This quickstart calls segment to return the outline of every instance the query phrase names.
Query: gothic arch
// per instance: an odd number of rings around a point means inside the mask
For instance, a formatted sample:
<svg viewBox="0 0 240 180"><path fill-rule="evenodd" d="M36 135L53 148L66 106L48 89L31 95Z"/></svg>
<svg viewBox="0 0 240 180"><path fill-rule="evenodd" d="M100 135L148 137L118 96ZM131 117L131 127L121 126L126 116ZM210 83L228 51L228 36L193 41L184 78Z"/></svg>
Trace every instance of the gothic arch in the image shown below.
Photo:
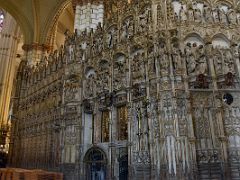
<svg viewBox="0 0 240 180"><path fill-rule="evenodd" d="M213 46L230 47L230 41L227 36L222 33L217 33L219 34L215 34L211 39Z"/></svg>
<svg viewBox="0 0 240 180"><path fill-rule="evenodd" d="M126 54L122 52L117 52L119 53L114 54L113 59L114 64L115 63L119 61L125 60L127 56L126 55Z"/></svg>
<svg viewBox="0 0 240 180"><path fill-rule="evenodd" d="M87 151L84 156L84 160L83 158L84 162L88 161L88 157L90 154L91 153L94 151L100 152L103 156L103 160L104 160L106 164L107 162L107 157L105 151L104 153L104 149L103 151L100 147L96 146L97 147L92 147L89 149Z"/></svg>
<svg viewBox="0 0 240 180"><path fill-rule="evenodd" d="M98 68L107 68L105 66L110 64L109 60L105 59L100 59L98 62Z"/></svg>
<svg viewBox="0 0 240 180"><path fill-rule="evenodd" d="M185 44L189 42L191 43L194 42L198 44L199 44L203 45L204 43L204 41L202 37L197 33L192 33L188 34L184 39L184 42Z"/></svg>
<svg viewBox="0 0 240 180"><path fill-rule="evenodd" d="M131 49L131 55L136 55L134 54L140 51L143 51L144 49L144 47L138 44L136 44L132 46Z"/></svg>
<svg viewBox="0 0 240 180"><path fill-rule="evenodd" d="M86 180L88 180L92 179L93 176L97 178L98 179L106 179L107 175L107 158L106 154L101 148L97 147L93 147L89 149L85 154L83 161L85 165L85 176Z"/></svg>
<svg viewBox="0 0 240 180"><path fill-rule="evenodd" d="M215 3L215 5L225 5L229 7L233 6L232 5L232 2L229 0L217 0Z"/></svg>
<svg viewBox="0 0 240 180"><path fill-rule="evenodd" d="M57 23L61 14L69 5L73 1L69 0L61 0L56 7L54 11L50 14L47 22L44 28L44 30L42 30L40 37L40 41L42 44L46 44L52 46L54 46L53 45L55 38L55 33L57 25Z"/></svg>
<svg viewBox="0 0 240 180"><path fill-rule="evenodd" d="M88 78L91 74L95 75L95 69L93 67L89 66L88 68L87 66L84 72L85 72L85 78Z"/></svg>
<svg viewBox="0 0 240 180"><path fill-rule="evenodd" d="M112 29L113 28L117 28L117 24L115 23L113 24L112 24L106 28L106 31L108 31Z"/></svg>

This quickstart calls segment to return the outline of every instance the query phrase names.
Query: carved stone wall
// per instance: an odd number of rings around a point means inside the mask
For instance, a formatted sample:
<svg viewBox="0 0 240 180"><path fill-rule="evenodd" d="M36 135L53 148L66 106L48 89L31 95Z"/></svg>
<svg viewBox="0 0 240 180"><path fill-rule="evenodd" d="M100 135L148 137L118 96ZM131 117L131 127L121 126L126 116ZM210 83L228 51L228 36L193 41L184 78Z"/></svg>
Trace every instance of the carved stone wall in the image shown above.
<svg viewBox="0 0 240 180"><path fill-rule="evenodd" d="M104 156L101 162L107 179L121 179L123 170L121 158L127 156L128 179L204 179L208 178L223 179L239 178L240 157L239 150L239 77L240 73L239 64L239 16L237 2L220 2L176 1L154 1L146 0L134 1L113 1L113 3L105 3L105 17L103 26L98 25L95 32L86 30L78 34L66 34L66 40L64 46L58 51L41 60L34 69L23 65L18 77L21 88L19 102L15 111L18 118L13 127L13 144L12 165L24 167L39 167L63 171L68 179L84 179L89 172L89 162L86 156L89 149L100 149ZM109 139L103 141L103 135ZM19 152L25 156L18 156Z"/></svg>

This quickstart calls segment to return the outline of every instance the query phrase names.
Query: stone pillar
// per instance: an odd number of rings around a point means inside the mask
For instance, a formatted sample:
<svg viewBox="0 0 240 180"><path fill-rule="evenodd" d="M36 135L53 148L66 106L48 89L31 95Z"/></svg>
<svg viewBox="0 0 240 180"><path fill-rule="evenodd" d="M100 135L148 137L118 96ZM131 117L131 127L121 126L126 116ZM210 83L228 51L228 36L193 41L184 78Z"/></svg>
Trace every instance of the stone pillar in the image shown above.
<svg viewBox="0 0 240 180"><path fill-rule="evenodd" d="M76 7L75 18L74 29L76 29L78 33L79 33L87 29L88 31L92 29L94 30L96 29L98 24L100 23L103 24L104 7L102 1L91 2L91 3L87 1L80 1L82 2L77 2Z"/></svg>
<svg viewBox="0 0 240 180"><path fill-rule="evenodd" d="M3 28L0 33L0 65L1 63L0 70L0 133L1 133L6 130L6 133L8 129L6 129L9 125L8 119L9 111L10 99L12 90L14 75L15 77L16 63L16 53L20 35L20 29L16 22L10 14L6 13L5 16L4 21ZM4 137L0 143L1 146L5 144L7 139Z"/></svg>

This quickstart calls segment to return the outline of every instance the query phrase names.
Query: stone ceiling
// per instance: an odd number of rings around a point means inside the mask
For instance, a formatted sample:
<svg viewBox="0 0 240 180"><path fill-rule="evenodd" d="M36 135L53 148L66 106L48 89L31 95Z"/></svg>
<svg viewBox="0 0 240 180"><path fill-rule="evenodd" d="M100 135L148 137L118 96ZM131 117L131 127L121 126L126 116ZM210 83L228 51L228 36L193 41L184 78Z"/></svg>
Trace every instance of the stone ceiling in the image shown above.
<svg viewBox="0 0 240 180"><path fill-rule="evenodd" d="M35 44L33 43L40 44L49 45L49 46L53 45L54 37L52 36L56 36L56 31L63 31L67 26L71 26L71 20L73 24L73 16L74 18L73 12L70 7L71 7L71 0L0 0L0 7L11 14L16 20L20 26L23 33L24 39L24 44ZM63 12L70 17L62 16ZM58 23L60 16L62 17L60 23Z"/></svg>

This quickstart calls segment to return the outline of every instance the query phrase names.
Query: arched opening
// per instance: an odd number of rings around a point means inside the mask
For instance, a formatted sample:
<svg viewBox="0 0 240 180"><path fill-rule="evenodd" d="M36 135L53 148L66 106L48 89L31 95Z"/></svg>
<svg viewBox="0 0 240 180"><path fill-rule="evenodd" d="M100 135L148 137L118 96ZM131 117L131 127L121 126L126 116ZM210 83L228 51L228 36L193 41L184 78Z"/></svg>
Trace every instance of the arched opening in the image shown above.
<svg viewBox="0 0 240 180"><path fill-rule="evenodd" d="M107 176L106 172L107 168L107 161L105 153L99 148L91 148L86 154L84 159L85 167L85 174L86 180L106 180L106 176Z"/></svg>
<svg viewBox="0 0 240 180"><path fill-rule="evenodd" d="M51 17L52 21L49 21L46 26L46 27L41 34L41 39L43 42L41 43L47 44L53 47L53 51L55 49L59 49L62 44L63 46L65 39L65 35L67 31L71 32L72 34L74 31L74 14L73 5L71 0L67 0L62 3L58 4L58 8L56 8L56 11L52 12Z"/></svg>
<svg viewBox="0 0 240 180"><path fill-rule="evenodd" d="M212 43L213 47L222 48L229 48L230 46L230 42L226 36L222 34L219 34L215 35L212 39Z"/></svg>
<svg viewBox="0 0 240 180"><path fill-rule="evenodd" d="M70 31L72 34L74 31L74 12L72 3L69 3L62 12L60 16L59 17L56 30L55 44L54 46L55 49L59 49L62 44L63 46L65 38L64 32L65 34L66 30Z"/></svg>
<svg viewBox="0 0 240 180"><path fill-rule="evenodd" d="M196 44L197 46L202 45L204 45L204 43L203 39L200 37L201 36L195 33L191 33L193 34L190 34L185 38L184 43L186 44L190 43L191 44Z"/></svg>

